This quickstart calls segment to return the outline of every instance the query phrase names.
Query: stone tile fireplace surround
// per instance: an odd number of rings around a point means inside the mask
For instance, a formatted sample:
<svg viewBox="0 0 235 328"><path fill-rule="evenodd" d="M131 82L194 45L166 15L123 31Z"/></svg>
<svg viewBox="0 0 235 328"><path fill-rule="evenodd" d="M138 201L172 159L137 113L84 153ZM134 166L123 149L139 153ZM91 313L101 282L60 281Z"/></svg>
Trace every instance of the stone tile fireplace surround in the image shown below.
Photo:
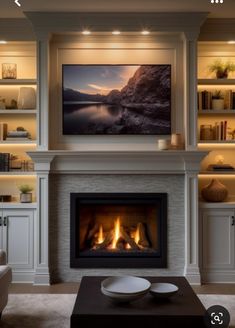
<svg viewBox="0 0 235 328"><path fill-rule="evenodd" d="M198 219L198 199L197 176L201 160L207 152L191 151L169 151L163 152L159 151L151 152L147 151L133 152L95 152L49 151L37 151L28 153L33 158L38 175L38 199L40 211L39 216L38 249L40 256L35 280L46 283L46 281L79 281L83 275L102 275L125 274L148 275L185 275L193 283L200 283L199 262ZM70 193L81 193L167 193L168 197L167 215L168 243L168 261L166 269L149 268L139 269L106 269L101 267L96 269L70 268Z"/></svg>

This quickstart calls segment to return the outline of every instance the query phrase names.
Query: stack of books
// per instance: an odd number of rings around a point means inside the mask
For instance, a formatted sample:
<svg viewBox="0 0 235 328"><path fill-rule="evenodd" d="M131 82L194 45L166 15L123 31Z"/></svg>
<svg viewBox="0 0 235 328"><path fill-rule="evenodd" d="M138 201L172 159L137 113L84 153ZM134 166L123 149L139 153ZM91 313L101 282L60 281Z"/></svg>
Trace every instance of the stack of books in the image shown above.
<svg viewBox="0 0 235 328"><path fill-rule="evenodd" d="M0 171L3 172L8 172L10 169L10 153L0 153Z"/></svg>
<svg viewBox="0 0 235 328"><path fill-rule="evenodd" d="M215 124L213 128L214 140L222 141L226 141L227 139L227 121L222 121L220 122L215 122Z"/></svg>
<svg viewBox="0 0 235 328"><path fill-rule="evenodd" d="M206 90L202 91L199 91L197 95L198 95L198 109L199 111L204 110L211 110L212 108L212 100L213 92ZM235 110L235 92L231 90L226 90L222 92L224 100L225 108L225 109L230 110L228 109Z"/></svg>
<svg viewBox="0 0 235 328"><path fill-rule="evenodd" d="M7 134L6 140L9 141L13 141L17 140L18 141L22 141L29 140L29 135L28 131L18 131L12 130L14 131L9 131Z"/></svg>

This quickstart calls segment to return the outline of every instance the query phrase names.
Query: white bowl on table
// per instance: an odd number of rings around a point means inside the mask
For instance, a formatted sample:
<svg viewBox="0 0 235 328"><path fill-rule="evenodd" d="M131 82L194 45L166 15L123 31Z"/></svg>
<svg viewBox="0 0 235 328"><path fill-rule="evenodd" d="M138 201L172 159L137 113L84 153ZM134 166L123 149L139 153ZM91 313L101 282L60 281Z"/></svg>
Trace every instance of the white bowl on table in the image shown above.
<svg viewBox="0 0 235 328"><path fill-rule="evenodd" d="M115 301L122 302L128 302L136 300L144 296L149 290L151 285L149 281L145 279L132 276L123 276L119 277L110 277L101 282L101 292L106 296L110 298Z"/></svg>
<svg viewBox="0 0 235 328"><path fill-rule="evenodd" d="M179 288L175 285L170 283L164 283L158 282L160 283L152 283L149 291L151 295L157 298L168 298L174 295L178 292Z"/></svg>

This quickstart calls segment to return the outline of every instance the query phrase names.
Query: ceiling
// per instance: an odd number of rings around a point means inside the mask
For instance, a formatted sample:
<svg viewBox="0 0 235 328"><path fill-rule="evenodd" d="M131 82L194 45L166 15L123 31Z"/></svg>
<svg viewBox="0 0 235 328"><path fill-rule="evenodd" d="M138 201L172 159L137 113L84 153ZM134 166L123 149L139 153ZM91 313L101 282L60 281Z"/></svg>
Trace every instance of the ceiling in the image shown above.
<svg viewBox="0 0 235 328"><path fill-rule="evenodd" d="M180 12L195 11L203 11L210 12L209 17L214 18L235 18L235 0L223 0L224 4L211 4L211 0L18 0L23 5L19 8L14 2L14 0L0 0L0 18L16 18L25 17L23 11L57 11L96 12L147 12L176 11Z"/></svg>

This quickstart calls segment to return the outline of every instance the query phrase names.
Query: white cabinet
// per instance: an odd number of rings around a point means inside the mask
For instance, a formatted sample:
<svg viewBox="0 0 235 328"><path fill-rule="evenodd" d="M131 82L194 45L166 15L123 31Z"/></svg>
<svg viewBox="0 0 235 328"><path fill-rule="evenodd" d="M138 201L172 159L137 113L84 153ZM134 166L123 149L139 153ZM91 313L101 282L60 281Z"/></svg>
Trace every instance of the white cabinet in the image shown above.
<svg viewBox="0 0 235 328"><path fill-rule="evenodd" d="M235 282L235 212L235 208L230 208L220 207L217 205L218 207L201 209L201 258L202 280L204 282Z"/></svg>
<svg viewBox="0 0 235 328"><path fill-rule="evenodd" d="M7 257L7 261L12 269L13 275L13 281L18 282L33 282L35 266L34 262L34 237L36 214L36 210L31 208L20 208L14 209L8 208L4 208L0 210L0 247L6 251Z"/></svg>

